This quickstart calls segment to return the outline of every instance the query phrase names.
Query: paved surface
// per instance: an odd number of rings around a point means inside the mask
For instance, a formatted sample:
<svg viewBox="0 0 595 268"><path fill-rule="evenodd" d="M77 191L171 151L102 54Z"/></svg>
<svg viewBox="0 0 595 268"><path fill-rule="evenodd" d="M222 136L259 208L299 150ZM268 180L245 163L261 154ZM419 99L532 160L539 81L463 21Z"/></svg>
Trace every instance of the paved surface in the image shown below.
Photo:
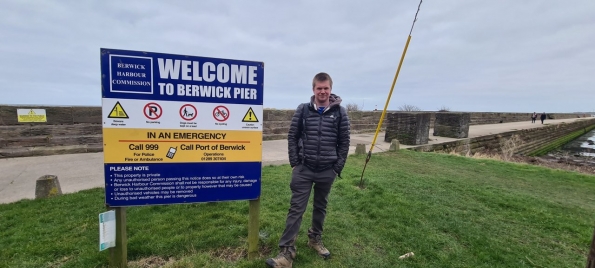
<svg viewBox="0 0 595 268"><path fill-rule="evenodd" d="M64 194L97 187L104 187L103 168L103 153L85 153L83 154L74 154L18 158L0 159L0 203L8 203L17 201L24 198L31 199L35 198L35 189L36 179L44 175L57 175ZM540 122L533 124L529 122L521 122L470 126L469 133L469 138L529 128L543 127ZM287 144L286 140L263 141L263 165L279 165L288 163ZM366 151L370 149L375 133L366 133L364 134L352 134L350 153L354 153L356 144L366 144ZM390 144L383 141L385 133L381 132L377 138L374 153L388 150ZM435 137L431 128L429 144L436 144L456 140L452 138ZM547 120L546 125L574 122L578 119L562 119L560 120ZM414 147L401 145L401 148Z"/></svg>

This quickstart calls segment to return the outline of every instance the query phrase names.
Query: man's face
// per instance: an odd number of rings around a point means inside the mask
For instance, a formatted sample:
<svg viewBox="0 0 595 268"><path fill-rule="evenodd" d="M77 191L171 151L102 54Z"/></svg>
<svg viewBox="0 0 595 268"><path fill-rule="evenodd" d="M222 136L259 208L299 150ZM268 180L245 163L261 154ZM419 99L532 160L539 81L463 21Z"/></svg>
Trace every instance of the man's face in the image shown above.
<svg viewBox="0 0 595 268"><path fill-rule="evenodd" d="M315 100L319 103L324 103L328 101L332 89L330 85L330 81L327 80L327 81L320 82L322 81L315 81L313 92L315 96Z"/></svg>

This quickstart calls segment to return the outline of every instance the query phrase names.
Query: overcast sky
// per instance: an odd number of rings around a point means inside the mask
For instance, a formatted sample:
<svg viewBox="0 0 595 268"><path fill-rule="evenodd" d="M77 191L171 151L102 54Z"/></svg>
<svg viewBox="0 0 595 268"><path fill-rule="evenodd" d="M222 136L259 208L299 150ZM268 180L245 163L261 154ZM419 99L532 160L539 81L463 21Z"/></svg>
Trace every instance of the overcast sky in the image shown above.
<svg viewBox="0 0 595 268"><path fill-rule="evenodd" d="M267 1L263 0L237 1L159 1L1 0L0 8L0 104L86 105L101 106L99 48L134 50L265 62L264 108L294 109L298 104L310 100L312 76L321 71L328 72L334 80L333 93L340 95L344 104L356 103L366 111L384 106L420 0L322 1ZM454 111L517 112L558 112L595 111L595 0L495 0L489 1L467 0L423 0L405 59L389 105L393 111L403 104L415 105L424 110L436 110L444 106Z"/></svg>

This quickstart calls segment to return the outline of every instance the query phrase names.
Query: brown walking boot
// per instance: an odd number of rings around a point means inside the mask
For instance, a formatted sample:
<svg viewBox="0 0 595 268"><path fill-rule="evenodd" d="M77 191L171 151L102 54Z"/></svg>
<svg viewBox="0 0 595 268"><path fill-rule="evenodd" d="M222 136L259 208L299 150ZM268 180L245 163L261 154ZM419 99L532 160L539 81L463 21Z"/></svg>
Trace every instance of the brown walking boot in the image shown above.
<svg viewBox="0 0 595 268"><path fill-rule="evenodd" d="M308 231L308 236L309 240L308 242L308 246L316 250L318 255L327 260L330 256L330 252L324 246L322 242L322 239L320 235L313 235L311 229L309 230Z"/></svg>
<svg viewBox="0 0 595 268"><path fill-rule="evenodd" d="M292 263L296 256L296 254L295 250L290 250L290 248L289 247L285 247L281 249L281 250L275 258L270 258L266 260L266 264L270 266L270 267L279 268L290 268L292 267Z"/></svg>

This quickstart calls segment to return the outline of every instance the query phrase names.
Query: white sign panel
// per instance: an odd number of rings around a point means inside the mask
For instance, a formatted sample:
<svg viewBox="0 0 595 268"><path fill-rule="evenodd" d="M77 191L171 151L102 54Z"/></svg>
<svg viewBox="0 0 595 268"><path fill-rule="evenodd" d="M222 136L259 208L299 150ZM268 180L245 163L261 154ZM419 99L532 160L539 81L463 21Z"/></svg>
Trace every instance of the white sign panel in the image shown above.
<svg viewBox="0 0 595 268"><path fill-rule="evenodd" d="M110 210L110 211L99 214L99 231L100 235L99 236L100 240L99 243L99 247L100 251L104 250L111 247L115 247L116 239L116 215L114 210Z"/></svg>

